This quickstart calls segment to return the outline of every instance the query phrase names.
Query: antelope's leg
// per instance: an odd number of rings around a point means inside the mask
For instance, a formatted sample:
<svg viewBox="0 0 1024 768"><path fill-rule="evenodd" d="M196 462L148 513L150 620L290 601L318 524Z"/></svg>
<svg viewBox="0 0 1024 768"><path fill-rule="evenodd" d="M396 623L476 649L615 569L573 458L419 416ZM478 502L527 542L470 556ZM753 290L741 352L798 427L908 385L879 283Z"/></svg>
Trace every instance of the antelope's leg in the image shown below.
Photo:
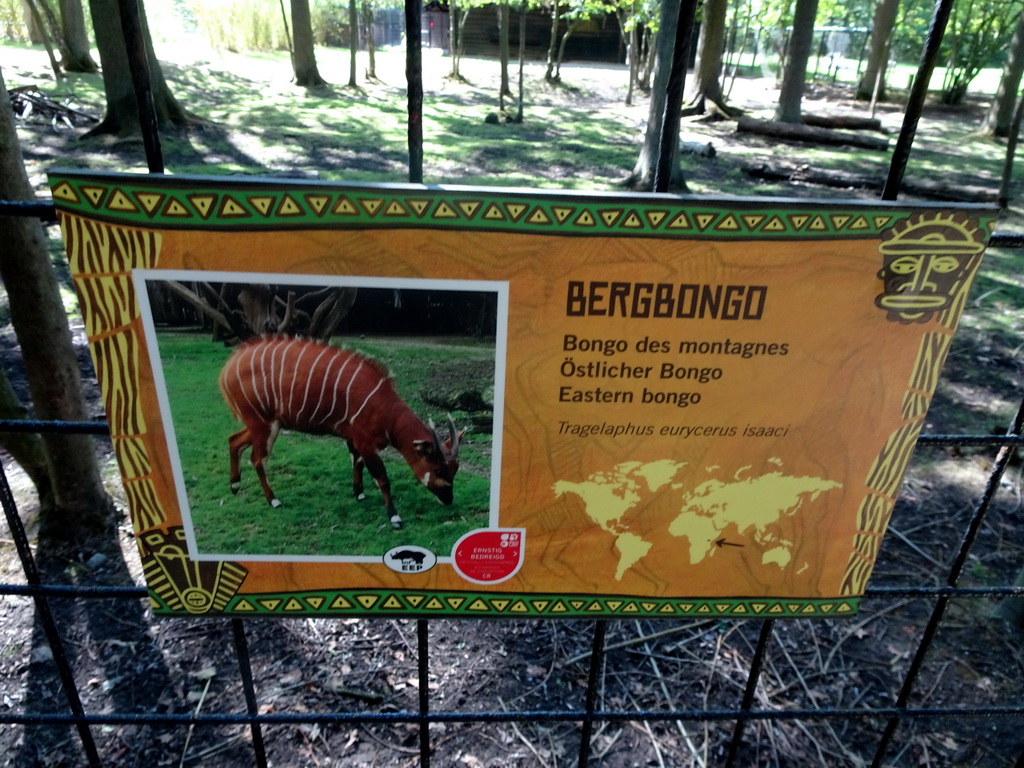
<svg viewBox="0 0 1024 768"><path fill-rule="evenodd" d="M353 471L353 494L356 499L360 501L365 500L363 480L363 470L365 466L365 462L361 455L355 448L351 440L347 440L347 445L351 455Z"/></svg>
<svg viewBox="0 0 1024 768"><path fill-rule="evenodd" d="M402 521L394 505L390 489L390 482L383 462L377 453L369 451L361 453L366 468L374 479L382 494L386 507L386 513L393 528L397 531L403 527Z"/></svg>
<svg viewBox="0 0 1024 768"><path fill-rule="evenodd" d="M259 478L266 500L274 507L278 507L282 504L276 497L268 482L265 468L265 464L271 445L272 429L270 424L260 424L250 430L252 448L251 455L251 460Z"/></svg>
<svg viewBox="0 0 1024 768"><path fill-rule="evenodd" d="M229 481L231 492L237 494L240 487L240 458L242 451L249 447L252 443L251 437L247 428L241 430L231 435L228 440L229 444L229 454L230 466Z"/></svg>

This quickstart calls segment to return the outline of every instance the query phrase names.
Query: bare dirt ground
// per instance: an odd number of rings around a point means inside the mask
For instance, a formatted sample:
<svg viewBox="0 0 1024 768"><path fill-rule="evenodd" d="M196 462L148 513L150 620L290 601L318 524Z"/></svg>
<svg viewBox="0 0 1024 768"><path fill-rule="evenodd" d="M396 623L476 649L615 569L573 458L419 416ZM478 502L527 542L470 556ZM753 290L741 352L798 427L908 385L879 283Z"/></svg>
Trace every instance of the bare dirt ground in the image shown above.
<svg viewBox="0 0 1024 768"><path fill-rule="evenodd" d="M155 620L141 601L52 601L88 712L245 712L231 628L226 621ZM289 713L416 711L416 636L410 621L297 619L246 624L261 712ZM865 601L859 617L843 620L787 621L777 624L754 704L756 708L852 708L865 711L892 705L931 611L933 599L873 599ZM553 710L582 707L592 626L589 622L431 621L430 690L433 711ZM602 709L734 709L739 705L759 625L754 622L641 622L611 621L598 705ZM991 464L991 450L931 449L919 451L890 526L871 584L941 586ZM1024 638L993 617L989 600L956 600L949 609L910 701L914 707L1024 706ZM968 320L955 346L928 423L931 432L957 431L966 420L977 433L1004 432L1024 384L1019 342ZM579 737L577 723L431 725L433 765L459 768L575 765ZM412 725L278 725L263 730L274 766L416 766L418 732ZM749 724L740 766L859 766L869 763L885 721L867 717ZM1019 712L1015 718L931 718L903 722L887 761L892 766L1012 766L1024 748ZM229 725L159 729L117 725L92 728L106 765L248 766L254 762L248 729ZM591 764L613 767L720 765L733 730L731 720L601 724L594 735ZM0 597L0 712L66 712L64 696L28 598ZM961 584L979 586L1009 584L1024 560L1021 464L1016 461L1001 485ZM83 585L142 584L141 572L128 525L123 524L116 545L86 550L70 560L44 562L48 582ZM83 766L80 742L72 729L0 726L0 766ZM619 115L640 130L647 106L622 107L622 70L566 68L570 99L580 108ZM720 158L735 153L778 159L780 143L736 135L729 123L684 125L684 140L714 143ZM69 152L74 139L38 125L23 128L34 176ZM774 82L738 79L731 101L759 116L770 114ZM977 297L968 312L979 318L1022 310L1019 274L1000 295ZM120 142L76 153L76 164L105 166L111 158L140 157L139 144ZM31 534L36 512L24 475L4 457L4 466ZM0 525L0 583L25 582L6 527ZM841 91L823 87L809 93L806 111L856 111ZM717 178L734 172L722 159L694 159L691 176L699 188L711 190ZM780 184L757 191L795 196L874 196L866 192ZM17 371L17 344L7 332L1 352L6 371ZM247 71L247 78L288 89L279 72ZM895 131L902 117L899 103L883 107L883 124ZM537 86L533 98L566 99L566 90ZM933 109L926 126L965 117ZM434 93L463 88L436 81ZM612 171L577 169L604 178ZM992 185L992 180L972 176L971 183ZM784 152L798 157L801 148L787 145Z"/></svg>

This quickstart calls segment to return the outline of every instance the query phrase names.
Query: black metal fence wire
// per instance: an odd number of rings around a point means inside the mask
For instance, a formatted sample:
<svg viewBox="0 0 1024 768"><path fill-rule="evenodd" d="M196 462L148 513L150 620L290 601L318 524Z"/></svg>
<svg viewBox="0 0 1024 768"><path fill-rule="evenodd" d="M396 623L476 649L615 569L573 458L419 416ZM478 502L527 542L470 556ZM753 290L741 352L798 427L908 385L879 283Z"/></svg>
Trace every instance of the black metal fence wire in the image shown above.
<svg viewBox="0 0 1024 768"><path fill-rule="evenodd" d="M891 706L755 709L755 694L776 624L770 619L761 621L757 642L750 661L741 701L733 708L676 709L597 709L608 620L593 621L589 672L583 709L500 711L430 711L430 621L416 620L418 703L416 711L388 712L342 711L294 714L261 711L253 676L244 619L229 619L245 702L245 712L192 714L87 712L50 602L54 599L140 601L148 597L144 587L63 586L43 583L5 471L0 462L0 501L24 574L26 584L0 584L0 595L30 597L60 678L68 712L54 714L0 713L0 724L12 726L75 726L88 766L103 765L92 729L115 725L192 726L199 724L248 725L255 765L269 766L262 727L278 724L413 724L419 728L419 766L429 768L431 757L431 723L580 723L578 766L584 768L592 757L592 740L595 724L617 722L660 722L735 723L723 765L737 766L746 728L751 721L794 722L885 720L871 765L885 765L901 722L942 718L1010 718L1024 732L1024 701L984 707L917 707L909 705L923 665L952 599L1024 597L1024 587L965 588L957 585L1011 458L1024 444L1024 400L1005 435L923 435L917 444L997 449L983 493L977 501L943 586L868 586L864 600L906 598L933 601L930 616ZM938 0L882 197L894 201L898 195L953 0ZM137 0L119 0L143 131L147 161L151 174L164 171ZM422 182L422 98L420 39L421 2L406 0L410 181ZM681 91L697 0L683 0L678 23L676 55L669 90L678 95ZM0 420L0 432L67 432L104 435L106 423ZM0 200L0 215L36 217L45 222L56 221L52 204ZM1024 234L998 235L990 240L992 247L1024 249ZM668 174L663 161L654 191L667 191ZM1018 756L1005 756L1024 768L1024 748ZM679 116L667 113L666 126Z"/></svg>

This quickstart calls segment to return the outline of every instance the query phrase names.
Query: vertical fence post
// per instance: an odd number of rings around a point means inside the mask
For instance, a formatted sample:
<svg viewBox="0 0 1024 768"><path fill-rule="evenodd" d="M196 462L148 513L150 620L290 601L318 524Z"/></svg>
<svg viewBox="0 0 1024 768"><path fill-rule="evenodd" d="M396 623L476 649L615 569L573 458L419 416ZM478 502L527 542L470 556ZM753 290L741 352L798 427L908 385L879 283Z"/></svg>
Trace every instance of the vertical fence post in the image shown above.
<svg viewBox="0 0 1024 768"><path fill-rule="evenodd" d="M902 128L891 158L890 169L883 188L881 199L887 201L896 201L903 180L917 128L928 92L928 87L938 59L941 42L949 20L954 0L937 0L928 34L906 109Z"/></svg>
<svg viewBox="0 0 1024 768"><path fill-rule="evenodd" d="M35 593L33 597L37 618L44 632L57 669L69 708L75 717L84 718L85 713L73 672L47 599L43 594ZM22 565L27 584L31 587L41 587L41 578L23 525L2 462L0 462L0 504L3 508L8 526ZM95 768L102 766L96 744L87 722L79 720L76 726L89 766Z"/></svg>
<svg viewBox="0 0 1024 768"><path fill-rule="evenodd" d="M418 695L420 719L419 724L420 768L430 768L429 706L429 623L427 619L418 619L416 623L418 655L418 680L419 686Z"/></svg>
<svg viewBox="0 0 1024 768"><path fill-rule="evenodd" d="M151 74L148 57L149 53L142 27L139 0L118 0L120 18L135 95L149 172L161 174L165 171L158 129L157 118L151 83Z"/></svg>
<svg viewBox="0 0 1024 768"><path fill-rule="evenodd" d="M758 640L751 663L740 709L740 713L747 713L752 709L757 686L766 654L768 644L773 630L774 620L769 619L762 622ZM729 768L735 764L735 760L747 722L744 717L737 719L729 746L725 766Z"/></svg>
<svg viewBox="0 0 1024 768"><path fill-rule="evenodd" d="M405 5L406 37L406 66L408 113L409 182L418 184L423 182L423 134L422 115L423 99L421 31L422 19L422 0L406 0Z"/></svg>
<svg viewBox="0 0 1024 768"><path fill-rule="evenodd" d="M239 666L247 712L251 716L258 715L258 707L243 620L234 618L231 623ZM265 750L260 723L251 721L250 726L254 753L258 768L264 768L268 765Z"/></svg>
<svg viewBox="0 0 1024 768"><path fill-rule="evenodd" d="M947 586L956 587L972 547L989 508L995 496L1006 468L1017 450L1015 446L1003 446L998 453L982 495L976 505L974 513L962 540L958 554L951 565L947 578ZM906 675L895 705L898 711L905 709L930 646L937 632L946 609L952 597L945 594L938 597L931 616ZM878 746L871 768L881 768L890 743L901 718L897 713L889 719ZM1007 435L1020 435L1024 426L1024 401L1021 402Z"/></svg>
<svg viewBox="0 0 1024 768"><path fill-rule="evenodd" d="M595 623L584 710L585 714L582 725L578 764L578 768L586 768L588 761L596 707L598 688L600 680L600 672L605 656L605 641L607 629L607 620L597 620Z"/></svg>

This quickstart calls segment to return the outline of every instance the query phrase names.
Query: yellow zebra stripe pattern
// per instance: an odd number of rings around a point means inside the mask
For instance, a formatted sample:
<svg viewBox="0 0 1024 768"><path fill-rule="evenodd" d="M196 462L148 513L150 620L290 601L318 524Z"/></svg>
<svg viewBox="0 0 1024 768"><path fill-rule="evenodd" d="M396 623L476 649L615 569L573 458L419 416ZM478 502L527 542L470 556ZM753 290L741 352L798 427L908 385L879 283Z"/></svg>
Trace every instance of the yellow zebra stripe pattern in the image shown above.
<svg viewBox="0 0 1024 768"><path fill-rule="evenodd" d="M146 530L167 522L152 481L152 463L142 437L146 432L146 424L138 397L141 346L137 335L140 313L131 279L131 269L156 267L163 237L159 232L109 225L59 211L59 218L82 307L91 352L98 377L103 386L105 406L115 450L124 483L131 517L136 530Z"/></svg>
<svg viewBox="0 0 1024 768"><path fill-rule="evenodd" d="M879 550L884 532L889 521L903 475L916 444L930 400L929 393L933 392L952 339L952 327L949 333L941 332L926 333L922 337L913 371L904 396L902 415L905 423L890 435L885 446L871 467L866 482L866 492L858 514L858 532L854 535L853 550L841 586L840 595L862 595Z"/></svg>

